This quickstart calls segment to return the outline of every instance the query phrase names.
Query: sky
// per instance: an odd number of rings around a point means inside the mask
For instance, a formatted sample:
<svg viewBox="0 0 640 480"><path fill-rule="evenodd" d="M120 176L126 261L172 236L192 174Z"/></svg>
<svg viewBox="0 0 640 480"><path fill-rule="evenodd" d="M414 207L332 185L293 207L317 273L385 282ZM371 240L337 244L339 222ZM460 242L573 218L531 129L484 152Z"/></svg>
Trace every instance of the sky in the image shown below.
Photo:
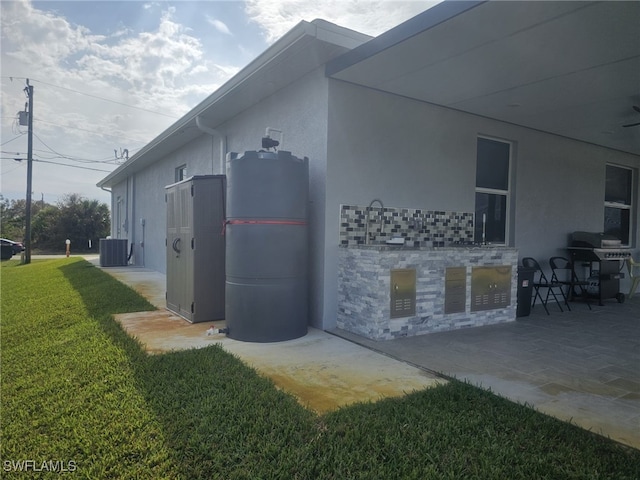
<svg viewBox="0 0 640 480"><path fill-rule="evenodd" d="M26 198L28 136L27 127L18 125L18 112L27 110L26 81L33 87L33 200L56 204L72 192L110 205L110 195L95 184L116 168L128 153L130 157L217 89L301 20L323 19L360 32L375 36L433 6L434 1L368 0L289 0L109 1L52 1L2 0L0 4L1 38L1 193L5 199Z"/></svg>

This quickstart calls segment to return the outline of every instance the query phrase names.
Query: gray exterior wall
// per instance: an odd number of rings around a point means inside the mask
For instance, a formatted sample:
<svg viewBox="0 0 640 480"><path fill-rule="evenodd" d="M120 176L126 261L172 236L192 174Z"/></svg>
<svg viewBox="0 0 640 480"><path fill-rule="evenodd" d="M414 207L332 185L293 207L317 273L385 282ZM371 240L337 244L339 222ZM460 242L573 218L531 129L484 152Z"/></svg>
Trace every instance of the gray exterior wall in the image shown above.
<svg viewBox="0 0 640 480"><path fill-rule="evenodd" d="M325 244L324 225L326 154L328 90L328 80L324 75L324 66L308 74L292 84L239 115L218 129L227 133L228 151L240 152L251 150L260 150L260 142L267 126L284 131L284 140L279 149L289 151L297 157L309 157L310 183L309 197L310 277L310 325L323 329L324 307L324 254ZM328 314L335 319L335 310Z"/></svg>
<svg viewBox="0 0 640 480"><path fill-rule="evenodd" d="M226 136L227 151L258 150L267 126L284 131L282 149L310 159L310 325L330 330L336 326L339 228L340 204L367 206L373 198L380 198L388 207L474 212L476 143L478 135L512 142L510 245L517 247L521 256L533 256L544 260L555 254L564 254L568 233L577 230L602 231L605 167L608 162L635 168L634 202L637 217L639 157L388 94L326 78L320 67L216 128ZM112 237L117 238L117 201L120 196L126 205L127 228L122 228L119 237L135 242L134 264L166 272L165 245L166 228L164 186L175 182L175 168L186 163L188 175L226 173L221 171L219 138L203 135L112 188ZM640 225L635 220L634 247L640 237Z"/></svg>
<svg viewBox="0 0 640 480"><path fill-rule="evenodd" d="M291 151L297 157L309 157L310 177L310 277L310 317L312 325L322 329L323 307L322 298L324 262L324 222L328 86L323 67L319 68L296 81L223 124L214 127L226 137L227 152L235 151L241 153L248 150L259 150L267 127L284 131L284 140L279 149ZM164 186L175 182L175 168L186 163L187 176L224 173L220 159L220 139L203 133L200 137L114 187L112 191L112 211L115 224L118 196L126 200L128 207L128 218L136 225L120 236L135 242L135 264L166 273L165 247L166 227L166 212L164 196ZM140 221L145 218L144 239L144 249L139 243L143 241ZM114 224L112 235L116 237Z"/></svg>
<svg viewBox="0 0 640 480"><path fill-rule="evenodd" d="M475 211L475 193L476 138L482 136L513 142L511 178L510 245L518 248L520 257L533 256L544 261L556 254L567 255L568 234L576 230L603 231L605 167L608 162L635 168L634 213L638 213L638 170L640 159L635 156L412 100L331 79L329 87L329 125L327 141L326 244L324 308L326 312L337 312L336 290L340 204L367 206L372 199L380 198L386 206L452 211ZM326 314L323 328L335 327L335 315ZM636 218L633 245L637 247L640 229Z"/></svg>
<svg viewBox="0 0 640 480"><path fill-rule="evenodd" d="M126 204L126 228L121 229L120 238L128 238L130 246L134 242L133 264L162 272L166 271L165 245L166 231L166 213L164 187L175 182L175 167L187 164L187 175L218 173L213 171L214 156L212 152L218 150L210 136L203 135L191 143L168 155L148 168L136 173L112 189L112 205L113 219L117 218L117 202L120 197ZM112 228L112 237L118 237L116 224Z"/></svg>

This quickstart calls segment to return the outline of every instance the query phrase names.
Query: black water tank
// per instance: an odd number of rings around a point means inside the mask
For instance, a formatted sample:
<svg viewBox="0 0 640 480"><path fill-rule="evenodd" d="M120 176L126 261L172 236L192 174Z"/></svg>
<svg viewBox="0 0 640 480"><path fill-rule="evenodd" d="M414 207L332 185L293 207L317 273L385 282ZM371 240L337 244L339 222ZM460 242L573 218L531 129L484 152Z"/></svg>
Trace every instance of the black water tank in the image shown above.
<svg viewBox="0 0 640 480"><path fill-rule="evenodd" d="M229 338L253 342L277 342L301 337L307 333L308 313L308 158L299 159L287 152L248 151L241 155L229 153L227 163L226 276L225 309Z"/></svg>

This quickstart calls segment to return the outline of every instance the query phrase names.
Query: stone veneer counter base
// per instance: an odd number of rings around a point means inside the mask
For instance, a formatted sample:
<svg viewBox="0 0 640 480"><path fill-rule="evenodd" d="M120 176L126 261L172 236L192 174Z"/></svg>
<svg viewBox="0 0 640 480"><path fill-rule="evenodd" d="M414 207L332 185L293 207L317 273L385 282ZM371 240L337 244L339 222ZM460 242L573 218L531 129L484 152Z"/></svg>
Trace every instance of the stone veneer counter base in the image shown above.
<svg viewBox="0 0 640 480"><path fill-rule="evenodd" d="M443 247L421 248L393 247L385 245L362 245L339 248L338 264L338 306L337 327L376 340L385 340L408 336L514 321L516 317L517 287L517 270L518 254L516 248L487 246L477 247ZM473 267L499 267L506 266L511 268L510 297L507 305L501 308L472 311L471 291ZM415 315L399 318L391 318L391 272L395 269L416 269ZM452 267L466 267L466 287L464 311L456 313L445 313L445 279L446 269Z"/></svg>

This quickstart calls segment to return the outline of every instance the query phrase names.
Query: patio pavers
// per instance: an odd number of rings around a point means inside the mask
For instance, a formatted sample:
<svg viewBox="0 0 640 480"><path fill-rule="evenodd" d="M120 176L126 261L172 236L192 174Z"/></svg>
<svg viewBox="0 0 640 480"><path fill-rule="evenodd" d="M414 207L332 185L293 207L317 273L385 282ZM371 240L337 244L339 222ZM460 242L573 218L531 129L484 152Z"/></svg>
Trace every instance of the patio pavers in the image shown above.
<svg viewBox="0 0 640 480"><path fill-rule="evenodd" d="M585 305L573 304L572 312L551 309L548 317L540 307L534 308L531 315L509 323L379 342L341 331L335 333L360 344L423 368L478 385L506 398L533 406L537 410L640 449L640 298L635 297L622 304L608 302L589 311Z"/></svg>

